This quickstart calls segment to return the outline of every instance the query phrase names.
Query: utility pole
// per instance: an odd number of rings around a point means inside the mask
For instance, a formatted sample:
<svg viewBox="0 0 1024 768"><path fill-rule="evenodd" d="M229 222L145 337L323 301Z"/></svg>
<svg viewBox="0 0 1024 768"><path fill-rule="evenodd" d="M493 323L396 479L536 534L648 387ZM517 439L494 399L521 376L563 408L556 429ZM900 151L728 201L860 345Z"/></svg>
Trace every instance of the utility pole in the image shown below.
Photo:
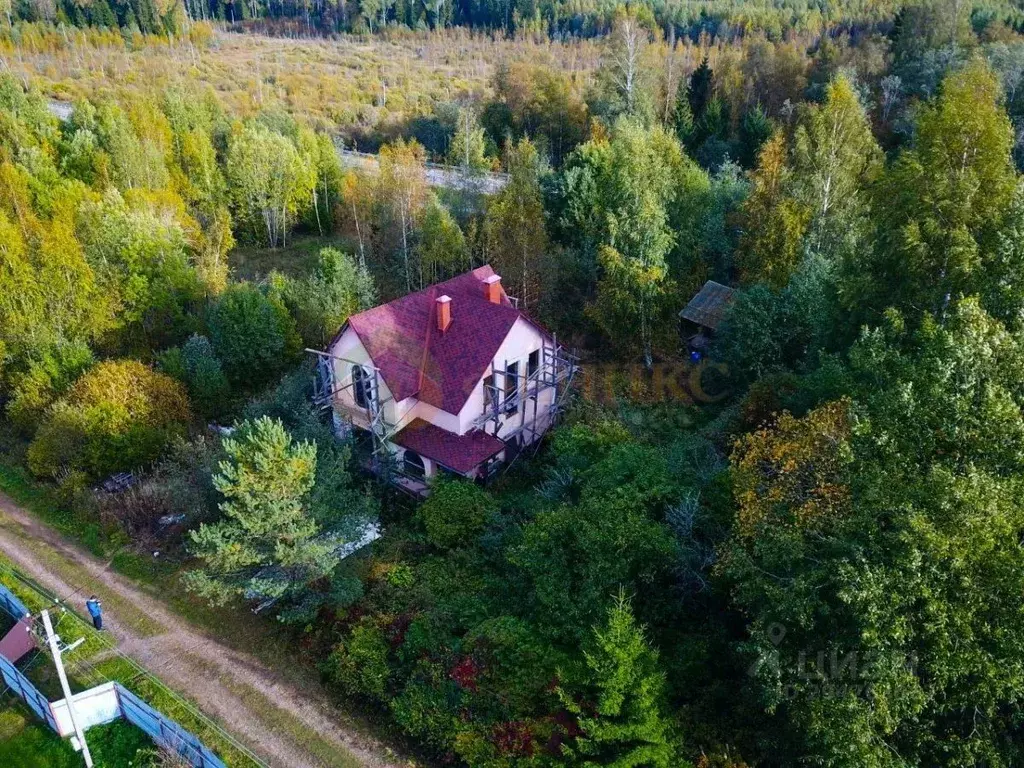
<svg viewBox="0 0 1024 768"><path fill-rule="evenodd" d="M93 761L85 737L84 732L79 725L70 688L63 664L62 653L57 635L54 633L49 614L47 610L42 610L42 617L48 641L68 708L69 715L84 758L86 768L93 768Z"/></svg>

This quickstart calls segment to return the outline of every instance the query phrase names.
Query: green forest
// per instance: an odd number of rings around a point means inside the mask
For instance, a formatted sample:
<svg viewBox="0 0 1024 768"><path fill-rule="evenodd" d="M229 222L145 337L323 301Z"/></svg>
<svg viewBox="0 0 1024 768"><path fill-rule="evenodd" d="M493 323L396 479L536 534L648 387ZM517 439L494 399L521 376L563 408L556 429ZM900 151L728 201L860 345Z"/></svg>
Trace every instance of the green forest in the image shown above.
<svg viewBox="0 0 1024 768"><path fill-rule="evenodd" d="M1024 762L1024 185L1024 47L1018 7L998 2L593 4L581 3L202 3L0 1L0 467L52 495L89 547L135 553L134 574L154 549L163 557L154 577L204 605L243 608L249 621L291 638L345 712L357 712L425 765L505 768L597 766L669 768L1011 766ZM312 349L323 349L350 314L489 263L528 312L579 353L583 374L564 419L539 449L486 486L444 478L417 504L362 471L361 444L335 439L328 414L314 405ZM328 119L314 101L339 83L315 68L332 47L398 45L463 72L466 86L380 75ZM256 72L234 96L209 62L252 44L257 20L307 57L304 89L285 86L285 68ZM709 278L738 289L706 361L696 366L680 337L678 313ZM469 182L489 171L508 175L499 192L431 187L426 162L456 167ZM338 138L380 152L375 173L342 164ZM338 547L378 520L385 535L357 555L343 558ZM55 65L63 55L93 72L70 89ZM71 92L70 116L58 117L49 100ZM142 76L113 78L117 60L132 61ZM110 491L110 478L131 472L130 488Z"/></svg>

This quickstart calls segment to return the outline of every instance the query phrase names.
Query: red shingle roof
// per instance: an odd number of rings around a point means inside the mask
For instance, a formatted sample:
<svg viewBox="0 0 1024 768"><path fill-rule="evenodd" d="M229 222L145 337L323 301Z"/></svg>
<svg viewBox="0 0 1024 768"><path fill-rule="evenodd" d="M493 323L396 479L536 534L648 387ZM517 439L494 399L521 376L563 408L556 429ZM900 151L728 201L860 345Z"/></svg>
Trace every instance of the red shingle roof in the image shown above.
<svg viewBox="0 0 1024 768"><path fill-rule="evenodd" d="M415 419L391 439L396 444L414 451L420 455L434 460L448 468L461 473L467 473L505 448L505 444L501 439L480 430L475 430L460 436L436 426L422 419Z"/></svg>
<svg viewBox="0 0 1024 768"><path fill-rule="evenodd" d="M526 316L513 306L502 289L500 305L485 299L483 279L495 274L490 266L483 266L446 281L350 317L347 323L355 331L397 402L412 396L450 413L458 414L481 378L517 319ZM436 329L436 299L444 295L451 297L451 322L444 334Z"/></svg>

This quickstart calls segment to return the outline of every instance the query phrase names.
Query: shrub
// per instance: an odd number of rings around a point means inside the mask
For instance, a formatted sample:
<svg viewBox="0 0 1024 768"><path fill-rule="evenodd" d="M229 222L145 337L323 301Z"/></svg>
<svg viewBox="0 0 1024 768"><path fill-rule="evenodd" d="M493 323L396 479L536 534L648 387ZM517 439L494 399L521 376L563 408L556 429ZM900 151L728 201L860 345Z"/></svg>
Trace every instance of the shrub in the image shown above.
<svg viewBox="0 0 1024 768"><path fill-rule="evenodd" d="M242 283L230 287L223 293L212 311L209 321L210 335L216 355L222 363L229 379L234 383L256 387L272 380L300 351L301 343L295 328L295 323L281 303L268 297L254 285Z"/></svg>
<svg viewBox="0 0 1024 768"><path fill-rule="evenodd" d="M31 433L43 417L47 408L94 362L92 351L83 343L73 343L55 345L30 362L24 372L12 377L11 398L7 405L7 413L12 423L25 432Z"/></svg>
<svg viewBox="0 0 1024 768"><path fill-rule="evenodd" d="M169 350L161 356L160 366L163 371L183 382L187 388L192 403L197 413L204 418L212 417L223 410L230 394L230 386L220 361L214 354L210 341L204 336L194 334L182 347Z"/></svg>
<svg viewBox="0 0 1024 768"><path fill-rule="evenodd" d="M320 252L317 264L312 274L305 278L285 283L284 299L296 320L300 335L305 343L312 347L324 347L350 315L375 304L376 294L372 278L364 267L360 267L352 256L332 248L324 248Z"/></svg>
<svg viewBox="0 0 1024 768"><path fill-rule="evenodd" d="M434 487L430 496L419 509L418 513L431 543L440 548L451 549L473 542L484 529L489 515L495 508L494 501L486 491L470 482L442 479Z"/></svg>
<svg viewBox="0 0 1024 768"><path fill-rule="evenodd" d="M94 478L143 466L158 458L170 439L184 433L191 414L188 398L178 382L135 361L108 361L97 366L85 375L53 406L29 448L28 462L33 474L55 478L62 470L80 470Z"/></svg>
<svg viewBox="0 0 1024 768"><path fill-rule="evenodd" d="M389 644L381 628L377 624L365 619L354 627L348 638L336 647L329 660L328 674L349 693L371 697L383 702L387 699L390 674L388 662Z"/></svg>

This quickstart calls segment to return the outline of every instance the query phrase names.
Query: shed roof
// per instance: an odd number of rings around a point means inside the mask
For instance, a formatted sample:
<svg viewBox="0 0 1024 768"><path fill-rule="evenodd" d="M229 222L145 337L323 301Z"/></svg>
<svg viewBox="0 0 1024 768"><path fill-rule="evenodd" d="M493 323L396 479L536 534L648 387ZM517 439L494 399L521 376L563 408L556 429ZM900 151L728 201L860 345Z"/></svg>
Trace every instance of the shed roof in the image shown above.
<svg viewBox="0 0 1024 768"><path fill-rule="evenodd" d="M679 314L680 317L712 330L717 329L729 305L733 301L734 289L716 282L709 280Z"/></svg>

